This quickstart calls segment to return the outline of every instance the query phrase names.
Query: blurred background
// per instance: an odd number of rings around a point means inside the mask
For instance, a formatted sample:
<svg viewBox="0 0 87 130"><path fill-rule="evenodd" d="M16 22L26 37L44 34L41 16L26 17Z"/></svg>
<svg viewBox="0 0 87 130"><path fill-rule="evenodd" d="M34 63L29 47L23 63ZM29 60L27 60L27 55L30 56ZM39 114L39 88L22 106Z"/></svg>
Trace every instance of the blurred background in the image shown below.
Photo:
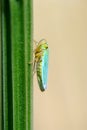
<svg viewBox="0 0 87 130"><path fill-rule="evenodd" d="M49 46L50 53L49 58L49 69L48 88L45 92L41 92L38 85L36 76L34 76L34 130L87 130L87 0L34 0L33 5L34 3L34 39L38 41L42 39L43 38L47 39Z"/></svg>

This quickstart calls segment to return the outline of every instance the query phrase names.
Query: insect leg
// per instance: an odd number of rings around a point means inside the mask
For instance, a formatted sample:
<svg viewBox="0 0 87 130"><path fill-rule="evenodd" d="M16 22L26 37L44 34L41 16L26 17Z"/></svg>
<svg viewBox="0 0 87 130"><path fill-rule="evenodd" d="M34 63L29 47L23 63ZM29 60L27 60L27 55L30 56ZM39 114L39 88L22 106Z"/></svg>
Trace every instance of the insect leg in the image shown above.
<svg viewBox="0 0 87 130"><path fill-rule="evenodd" d="M35 39L34 42L36 47L38 44L38 43Z"/></svg>
<svg viewBox="0 0 87 130"><path fill-rule="evenodd" d="M28 62L28 64L33 64L34 62L35 61L32 61Z"/></svg>
<svg viewBox="0 0 87 130"><path fill-rule="evenodd" d="M27 63L29 64L33 64L33 76L36 72L36 61L34 60L30 62Z"/></svg>
<svg viewBox="0 0 87 130"><path fill-rule="evenodd" d="M33 76L35 73L35 69L36 63L34 59L33 70Z"/></svg>

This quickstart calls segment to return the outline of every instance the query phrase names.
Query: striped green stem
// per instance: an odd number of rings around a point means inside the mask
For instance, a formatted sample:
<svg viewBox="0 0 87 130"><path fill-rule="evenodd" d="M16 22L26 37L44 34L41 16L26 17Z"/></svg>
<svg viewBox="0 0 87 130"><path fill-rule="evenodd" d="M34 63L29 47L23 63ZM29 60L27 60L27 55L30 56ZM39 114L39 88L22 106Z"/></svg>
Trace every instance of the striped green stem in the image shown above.
<svg viewBox="0 0 87 130"><path fill-rule="evenodd" d="M1 75L2 69L1 68L2 68L1 55L1 50L2 52L1 47L2 47L1 44L1 3L0 5L0 130L2 130L2 75L1 77L2 73Z"/></svg>
<svg viewBox="0 0 87 130"><path fill-rule="evenodd" d="M32 100L33 96L32 79L33 78L32 73L32 65L29 65L28 62L32 60L32 34L32 0L4 0L3 5L3 13L4 11L2 18L3 22L2 23L3 41L2 39L3 53L3 130L32 130L32 119L33 105Z"/></svg>

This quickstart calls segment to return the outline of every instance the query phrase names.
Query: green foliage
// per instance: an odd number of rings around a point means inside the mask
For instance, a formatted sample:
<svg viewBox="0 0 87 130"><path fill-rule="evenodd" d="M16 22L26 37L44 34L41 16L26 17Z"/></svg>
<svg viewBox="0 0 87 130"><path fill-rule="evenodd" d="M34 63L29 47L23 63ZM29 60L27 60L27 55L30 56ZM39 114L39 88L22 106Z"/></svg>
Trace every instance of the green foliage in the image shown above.
<svg viewBox="0 0 87 130"><path fill-rule="evenodd" d="M1 72L2 68L1 70L1 4L0 6L0 130L2 129L2 87L1 82L2 84Z"/></svg>
<svg viewBox="0 0 87 130"><path fill-rule="evenodd" d="M2 47L3 57L2 62L3 66L3 70L2 74L3 78L2 84L3 90L3 130L32 130L32 112L33 106L32 100L33 96L32 77L33 79L32 72L32 65L29 65L28 62L31 61L32 61L32 42L33 44L32 35L32 0L4 0L2 4L2 13L3 11L2 18Z"/></svg>

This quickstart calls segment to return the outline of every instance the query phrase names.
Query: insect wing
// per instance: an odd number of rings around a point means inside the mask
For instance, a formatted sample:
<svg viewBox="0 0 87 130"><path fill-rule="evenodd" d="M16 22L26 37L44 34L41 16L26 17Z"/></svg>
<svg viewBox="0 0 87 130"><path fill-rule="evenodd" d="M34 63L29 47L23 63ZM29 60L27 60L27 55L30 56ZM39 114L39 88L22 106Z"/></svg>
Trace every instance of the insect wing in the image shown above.
<svg viewBox="0 0 87 130"><path fill-rule="evenodd" d="M48 49L46 50L44 50L44 52L40 62L37 63L37 77L39 85L41 91L45 91L46 87L47 88L48 74L48 63L49 53Z"/></svg>

